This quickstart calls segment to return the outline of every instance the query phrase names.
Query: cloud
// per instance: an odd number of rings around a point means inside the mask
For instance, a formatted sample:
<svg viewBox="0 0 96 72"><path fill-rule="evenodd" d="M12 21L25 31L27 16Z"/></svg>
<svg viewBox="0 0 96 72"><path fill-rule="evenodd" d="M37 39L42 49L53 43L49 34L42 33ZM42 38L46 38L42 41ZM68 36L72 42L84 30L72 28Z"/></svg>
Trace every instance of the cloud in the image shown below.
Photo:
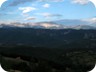
<svg viewBox="0 0 96 72"><path fill-rule="evenodd" d="M46 28L50 28L55 27L56 28L57 26L57 28L61 26L57 24L45 23L43 23L41 24L40 25Z"/></svg>
<svg viewBox="0 0 96 72"><path fill-rule="evenodd" d="M32 2L37 0L14 0L8 5L11 6L16 6L20 4L23 4L27 2Z"/></svg>
<svg viewBox="0 0 96 72"><path fill-rule="evenodd" d="M72 3L79 4L83 5L88 4L89 0L72 0Z"/></svg>
<svg viewBox="0 0 96 72"><path fill-rule="evenodd" d="M30 15L26 13L22 13L21 15L25 17L28 17Z"/></svg>
<svg viewBox="0 0 96 72"><path fill-rule="evenodd" d="M49 8L50 6L50 4L44 4L43 7L45 8Z"/></svg>
<svg viewBox="0 0 96 72"><path fill-rule="evenodd" d="M29 17L24 20L36 20L36 17Z"/></svg>
<svg viewBox="0 0 96 72"><path fill-rule="evenodd" d="M45 13L40 14L47 18L54 17L61 17L63 15L59 14L57 14Z"/></svg>
<svg viewBox="0 0 96 72"><path fill-rule="evenodd" d="M43 2L50 2L48 1L55 2L61 2L65 0L14 0L8 5L11 6L16 6L20 4L23 4L27 2L32 2L36 1Z"/></svg>
<svg viewBox="0 0 96 72"><path fill-rule="evenodd" d="M41 15L45 17L48 17L52 14L48 13L41 13Z"/></svg>
<svg viewBox="0 0 96 72"><path fill-rule="evenodd" d="M36 10L36 8L34 7L19 7L19 10L22 10L23 13L27 13L31 11Z"/></svg>
<svg viewBox="0 0 96 72"><path fill-rule="evenodd" d="M90 23L91 24L95 23L96 25L96 17L92 17L94 18L82 19L82 20Z"/></svg>

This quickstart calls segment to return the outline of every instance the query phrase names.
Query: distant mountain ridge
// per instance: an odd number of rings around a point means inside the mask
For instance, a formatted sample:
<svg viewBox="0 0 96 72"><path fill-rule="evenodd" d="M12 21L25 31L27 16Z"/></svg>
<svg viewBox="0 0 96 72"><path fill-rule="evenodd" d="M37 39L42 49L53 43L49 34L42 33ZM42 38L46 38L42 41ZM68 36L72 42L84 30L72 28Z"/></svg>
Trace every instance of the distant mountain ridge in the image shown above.
<svg viewBox="0 0 96 72"><path fill-rule="evenodd" d="M77 20L57 20L57 21L43 22L39 22L31 23L33 22L23 23L16 22L5 24L7 23L0 23L0 28L13 28L11 27L20 28L37 28L50 29L96 29L96 26L94 26L95 24L96 23L90 24L90 22L83 21Z"/></svg>

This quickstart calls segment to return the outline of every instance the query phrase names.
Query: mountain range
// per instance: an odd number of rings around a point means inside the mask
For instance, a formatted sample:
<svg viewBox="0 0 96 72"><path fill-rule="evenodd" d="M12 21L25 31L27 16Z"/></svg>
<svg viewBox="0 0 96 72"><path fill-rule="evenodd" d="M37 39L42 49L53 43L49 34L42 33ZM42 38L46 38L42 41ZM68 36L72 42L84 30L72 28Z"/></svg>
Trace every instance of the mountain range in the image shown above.
<svg viewBox="0 0 96 72"><path fill-rule="evenodd" d="M18 22L4 23L0 23L0 28L14 28L12 27L21 28L37 28L50 29L96 29L95 23L96 25L96 23L93 22L93 23L87 21L81 20L58 20L56 21L43 22L39 22L31 23L33 22L23 23Z"/></svg>

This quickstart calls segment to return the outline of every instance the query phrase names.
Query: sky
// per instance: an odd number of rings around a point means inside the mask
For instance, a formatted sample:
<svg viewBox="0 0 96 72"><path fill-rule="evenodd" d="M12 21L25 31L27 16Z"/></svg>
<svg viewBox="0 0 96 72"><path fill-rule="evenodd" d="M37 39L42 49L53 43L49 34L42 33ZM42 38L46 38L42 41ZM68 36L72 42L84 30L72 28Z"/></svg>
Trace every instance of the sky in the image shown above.
<svg viewBox="0 0 96 72"><path fill-rule="evenodd" d="M93 3L87 0L7 0L7 1L3 3L0 9L0 22L37 22L52 21L58 20L69 19L69 20L80 19L78 20L82 19L86 20L86 19L90 20L88 19L95 18L96 16L96 9L94 5L92 4Z"/></svg>

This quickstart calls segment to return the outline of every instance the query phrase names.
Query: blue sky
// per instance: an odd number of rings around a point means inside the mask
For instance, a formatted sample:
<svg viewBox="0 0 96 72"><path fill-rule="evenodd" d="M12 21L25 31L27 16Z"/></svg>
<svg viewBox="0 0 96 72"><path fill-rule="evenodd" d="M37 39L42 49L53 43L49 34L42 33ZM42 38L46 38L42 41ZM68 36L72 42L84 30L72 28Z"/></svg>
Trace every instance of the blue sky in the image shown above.
<svg viewBox="0 0 96 72"><path fill-rule="evenodd" d="M0 22L33 22L48 21L52 21L66 19L85 19L92 18L96 17L96 9L95 7L90 1L86 0L7 0L7 1L3 3L0 9Z"/></svg>

